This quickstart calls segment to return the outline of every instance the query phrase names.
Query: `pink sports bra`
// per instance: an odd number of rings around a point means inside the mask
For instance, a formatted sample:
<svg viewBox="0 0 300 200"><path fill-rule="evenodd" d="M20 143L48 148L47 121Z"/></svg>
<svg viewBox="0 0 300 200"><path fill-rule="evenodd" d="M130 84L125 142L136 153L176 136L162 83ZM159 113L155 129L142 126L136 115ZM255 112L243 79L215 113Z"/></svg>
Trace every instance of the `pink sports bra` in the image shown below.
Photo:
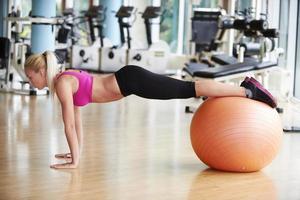
<svg viewBox="0 0 300 200"><path fill-rule="evenodd" d="M63 75L69 75L74 76L78 79L79 83L78 89L73 95L73 104L76 106L83 106L91 102L92 102L92 93L93 77L89 74L86 72L80 70L78 71L65 71L58 75L57 79Z"/></svg>

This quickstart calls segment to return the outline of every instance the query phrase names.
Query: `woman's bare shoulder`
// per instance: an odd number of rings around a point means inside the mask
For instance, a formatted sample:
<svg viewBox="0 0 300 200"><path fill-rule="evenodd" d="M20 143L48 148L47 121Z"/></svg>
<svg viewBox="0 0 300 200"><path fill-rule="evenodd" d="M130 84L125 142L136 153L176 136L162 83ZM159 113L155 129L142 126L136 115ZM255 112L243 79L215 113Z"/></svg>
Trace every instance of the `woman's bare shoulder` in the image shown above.
<svg viewBox="0 0 300 200"><path fill-rule="evenodd" d="M56 78L55 82L55 86L56 90L60 88L70 88L72 89L72 93L76 92L78 88L78 80L74 77L70 75L63 75Z"/></svg>
<svg viewBox="0 0 300 200"><path fill-rule="evenodd" d="M59 75L61 76L57 76L55 79L55 83L56 87L58 85L64 85L68 84L67 85L72 83L72 81L74 78L72 76L68 75Z"/></svg>

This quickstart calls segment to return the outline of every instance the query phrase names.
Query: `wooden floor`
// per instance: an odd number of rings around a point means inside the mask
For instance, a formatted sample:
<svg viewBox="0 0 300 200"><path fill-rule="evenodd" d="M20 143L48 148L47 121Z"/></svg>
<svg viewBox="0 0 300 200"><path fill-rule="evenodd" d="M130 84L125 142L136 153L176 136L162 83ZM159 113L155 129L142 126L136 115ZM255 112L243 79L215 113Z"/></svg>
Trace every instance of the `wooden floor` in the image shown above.
<svg viewBox="0 0 300 200"><path fill-rule="evenodd" d="M195 104L195 100L178 100L162 101L146 100L132 96L117 102L105 104L93 104L83 108L83 122L85 137L80 167L74 170L58 170L50 169L48 165L57 162L53 154L68 152L59 106L55 102L53 107L46 96L32 97L0 93L0 147L0 199L6 200L15 199L93 199L132 200L166 200L219 199L223 200L230 199L260 199L264 200L281 199L285 200L300 199L300 134L285 134L282 148L280 153L272 163L260 172L252 173L228 173L216 171L209 169L197 159L190 144L189 135L189 125L193 114L184 114L184 106L188 104Z"/></svg>

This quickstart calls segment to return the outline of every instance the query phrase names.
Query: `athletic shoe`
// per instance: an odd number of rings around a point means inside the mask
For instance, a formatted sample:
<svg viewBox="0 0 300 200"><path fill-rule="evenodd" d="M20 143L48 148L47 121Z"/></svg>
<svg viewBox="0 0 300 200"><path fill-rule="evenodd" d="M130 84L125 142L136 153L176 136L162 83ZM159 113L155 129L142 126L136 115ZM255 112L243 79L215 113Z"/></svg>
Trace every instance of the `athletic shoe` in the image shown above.
<svg viewBox="0 0 300 200"><path fill-rule="evenodd" d="M277 104L276 100L269 91L264 88L258 81L253 78L246 77L242 83L241 82L241 86L245 88L250 90L252 92L252 96L251 99L252 99L263 102L274 108L278 105Z"/></svg>

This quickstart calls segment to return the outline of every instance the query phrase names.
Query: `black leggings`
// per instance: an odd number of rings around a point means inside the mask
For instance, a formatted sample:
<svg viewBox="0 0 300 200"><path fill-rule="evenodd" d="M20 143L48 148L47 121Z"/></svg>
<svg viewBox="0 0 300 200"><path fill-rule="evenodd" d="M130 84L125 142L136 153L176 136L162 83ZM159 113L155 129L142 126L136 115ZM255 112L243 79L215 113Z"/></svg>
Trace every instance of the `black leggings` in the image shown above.
<svg viewBox="0 0 300 200"><path fill-rule="evenodd" d="M150 99L182 99L187 98L196 97L195 86L194 82L187 81L183 81L172 78L165 76L153 73L147 70L137 66L131 65L127 65L122 68L115 73L116 79L120 89L123 96L127 96L133 94L142 97Z"/></svg>

